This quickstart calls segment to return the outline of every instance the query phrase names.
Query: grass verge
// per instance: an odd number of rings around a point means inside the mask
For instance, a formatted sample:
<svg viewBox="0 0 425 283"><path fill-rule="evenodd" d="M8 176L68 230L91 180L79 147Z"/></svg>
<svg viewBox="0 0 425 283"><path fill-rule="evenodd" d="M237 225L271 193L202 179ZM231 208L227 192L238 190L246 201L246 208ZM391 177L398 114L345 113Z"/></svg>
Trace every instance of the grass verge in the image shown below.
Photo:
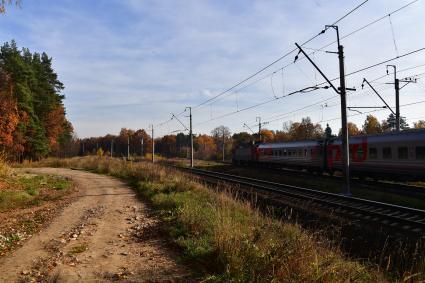
<svg viewBox="0 0 425 283"><path fill-rule="evenodd" d="M23 241L31 237L31 235L40 230L43 225L51 219L64 201L61 200L63 196L70 193L72 185L70 181L58 176L28 174L26 173L20 173L10 167L0 155L0 256L4 255L13 249Z"/></svg>
<svg viewBox="0 0 425 283"><path fill-rule="evenodd" d="M128 180L142 197L150 201L165 223L170 236L182 251L182 259L190 262L202 270L206 282L362 282L384 282L395 279L389 277L372 264L362 263L344 257L340 251L319 235L304 231L297 225L285 223L262 214L245 202L236 200L225 192L209 189L190 177L168 168L148 163L128 163L115 159L91 157L56 160L56 159L46 160L36 165L43 166L76 167L114 176ZM425 280L424 274L414 272L410 270L399 276L399 280ZM423 262L417 266L425 266Z"/></svg>
<svg viewBox="0 0 425 283"><path fill-rule="evenodd" d="M3 212L18 208L24 208L40 204L46 201L56 200L63 196L71 186L71 182L63 178L57 176L26 174L13 174L2 180L3 186L0 190L0 212Z"/></svg>

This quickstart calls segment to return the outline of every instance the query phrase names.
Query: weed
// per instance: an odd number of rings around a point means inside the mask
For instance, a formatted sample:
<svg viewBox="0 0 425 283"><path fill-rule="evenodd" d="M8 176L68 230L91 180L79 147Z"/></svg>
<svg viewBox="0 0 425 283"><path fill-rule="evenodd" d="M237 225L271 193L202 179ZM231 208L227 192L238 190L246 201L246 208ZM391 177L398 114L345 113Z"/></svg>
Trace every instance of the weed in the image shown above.
<svg viewBox="0 0 425 283"><path fill-rule="evenodd" d="M70 255L81 253L85 252L88 248L88 245L84 243L83 244L77 245L72 247L69 252Z"/></svg>

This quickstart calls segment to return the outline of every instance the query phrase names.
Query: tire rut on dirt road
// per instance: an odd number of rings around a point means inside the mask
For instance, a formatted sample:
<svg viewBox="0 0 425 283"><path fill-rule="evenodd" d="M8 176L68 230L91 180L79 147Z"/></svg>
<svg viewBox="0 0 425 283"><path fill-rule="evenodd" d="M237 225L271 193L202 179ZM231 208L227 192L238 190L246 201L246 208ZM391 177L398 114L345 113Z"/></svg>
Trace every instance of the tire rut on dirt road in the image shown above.
<svg viewBox="0 0 425 283"><path fill-rule="evenodd" d="M24 170L32 173L55 174L71 178L76 184L79 192L75 200L68 206L54 219L48 227L28 240L23 246L4 258L0 258L0 282L50 281L67 282L113 281L122 280L127 282L192 281L189 270L176 262L176 254L169 248L158 227L161 223L154 217L149 215L149 209L137 199L133 191L121 181L111 177L75 170L52 168L32 168Z"/></svg>

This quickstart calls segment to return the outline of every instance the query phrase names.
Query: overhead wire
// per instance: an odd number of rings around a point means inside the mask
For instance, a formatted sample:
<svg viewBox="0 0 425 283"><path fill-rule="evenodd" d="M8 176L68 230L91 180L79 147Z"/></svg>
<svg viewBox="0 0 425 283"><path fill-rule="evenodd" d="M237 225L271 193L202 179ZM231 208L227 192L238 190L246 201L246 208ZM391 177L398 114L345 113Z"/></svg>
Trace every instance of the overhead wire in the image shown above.
<svg viewBox="0 0 425 283"><path fill-rule="evenodd" d="M314 106L318 106L324 102L328 102L337 98L339 98L339 95L335 95L333 96L316 102L288 112L283 113L266 118L265 117L265 122L269 122L269 123L281 120L286 118L286 117L291 115L297 112L310 108ZM371 92L370 90L366 90L359 94L366 94ZM326 107L330 108L332 107L339 106L339 104L334 104L336 105L329 105ZM393 88L390 86L386 85L385 89ZM359 95L358 93L354 93L353 95ZM379 89L377 90L381 90L383 89Z"/></svg>
<svg viewBox="0 0 425 283"><path fill-rule="evenodd" d="M215 96L193 107L193 109L194 109L198 108L219 97L231 91L242 84L261 73L272 66L288 56L294 52L297 51L297 48L293 48L293 49L287 52L283 55L276 59L270 63L246 78L237 83L231 87L221 92ZM354 8L352 9L344 15L335 21L332 25L335 25L348 16L354 12L370 0L365 0ZM306 44L307 44L316 38L321 35L321 32L311 37L300 45L302 46Z"/></svg>
<svg viewBox="0 0 425 283"><path fill-rule="evenodd" d="M395 14L421 0L414 0L388 13L381 17L370 22L365 25L350 32L340 37L340 40L342 40L375 24L387 18L387 17ZM273 75L274 73L287 68L292 65L297 63L291 61L291 62L261 78L248 85L249 86L253 85L260 81ZM326 48L337 42L337 40L335 40L317 49L314 49L315 51L308 54L309 56L313 54L318 51L321 51ZM229 89L221 93L215 97L218 97L222 96L228 93L234 89ZM284 55L286 57L298 49L294 48L291 52ZM306 57L300 57L297 62L302 61ZM244 89L248 86L244 86L240 89L235 90L239 91L242 89ZM333 24L334 25L339 22L342 18ZM314 48L307 47L307 49L312 49ZM300 45L303 46L309 42ZM315 38L322 33L319 33ZM197 107L201 105L195 106ZM366 2L362 3L363 4ZM209 101L205 102L206 103Z"/></svg>
<svg viewBox="0 0 425 283"><path fill-rule="evenodd" d="M395 50L397 56L398 54L399 56L398 48L396 42L395 34L393 24L391 19L391 15L388 15L388 17L391 29L392 37Z"/></svg>
<svg viewBox="0 0 425 283"><path fill-rule="evenodd" d="M265 101L259 103L248 107L243 108L237 111L230 112L213 118L209 120L204 121L197 124L195 125L200 125L205 123L229 116L240 112L255 108L269 103L273 101L279 100L286 97L290 96L294 94L305 92L309 89L323 85L327 83L326 81L321 83L317 85L312 87L308 87L298 90L294 91L283 96L278 97ZM367 70L392 61L414 54L421 51L425 50L425 46L424 48L420 48L398 56L379 62L362 68L347 74L346 73L346 77L347 77L365 70ZM338 77L330 80L330 81L334 81L339 79L339 77Z"/></svg>
<svg viewBox="0 0 425 283"><path fill-rule="evenodd" d="M285 117L297 112L316 106L339 97L340 96L336 95L329 98L316 102L289 112L287 112L271 116L272 117L265 118L266 123L267 122L273 122L281 120L285 118ZM425 66L425 64L420 64L422 65L418 65L411 67L405 68L398 71L398 73L424 66ZM392 88L393 87L387 84L383 84L383 87L376 89L380 91ZM418 73L420 74L415 74L408 77L416 77L420 76L425 75L425 73ZM364 94L372 93L372 91L368 89L366 90L361 92L360 94ZM372 80L369 82L373 82L388 75L384 75L384 76L379 77ZM356 95L360 95L356 92L351 95L351 96ZM336 105L328 106L328 108L330 108L338 105L337 103Z"/></svg>
<svg viewBox="0 0 425 283"><path fill-rule="evenodd" d="M248 110L272 102L299 92L303 92L307 88L292 92L285 96L285 88L283 80L283 69L294 63L292 63L280 68L260 78L255 81L236 90L238 92L270 76L273 76L277 71L282 71L283 96L279 97L275 97L272 99L255 104L241 109L237 105L237 110L233 112L224 114L217 117L212 117L212 108L211 111L211 119L197 124L197 125L229 116L233 114ZM220 97L230 92L256 76L280 61L287 57L298 49L294 48L264 67L231 87L209 99L193 107L193 109L198 108L212 101L215 101L209 105L211 106ZM396 13L419 1L420 0L414 0L382 17L375 20L343 36L339 39L344 39ZM402 55L398 55L392 58L366 67L347 74L346 77L395 60L424 50L425 48L421 48ZM334 25L364 5L368 1L366 0L361 3L346 14L333 23L332 25ZM301 46L307 44L319 36L321 32L312 37L308 40L301 44ZM313 52L316 52L329 46L335 43L337 41L334 41ZM326 84L326 82L322 82L322 83L316 85L318 86ZM339 79L339 77L331 80L332 81ZM274 94L274 89L272 84L273 92Z"/></svg>
<svg viewBox="0 0 425 283"><path fill-rule="evenodd" d="M361 113L354 114L348 115L348 117L352 117L362 115L367 114L384 111L388 109L384 108L382 109L377 109L368 111ZM415 105L425 103L425 100L420 100L422 101L418 101L401 105L400 104L400 108ZM340 119L340 117L335 117L327 120L322 121L324 122L328 122Z"/></svg>

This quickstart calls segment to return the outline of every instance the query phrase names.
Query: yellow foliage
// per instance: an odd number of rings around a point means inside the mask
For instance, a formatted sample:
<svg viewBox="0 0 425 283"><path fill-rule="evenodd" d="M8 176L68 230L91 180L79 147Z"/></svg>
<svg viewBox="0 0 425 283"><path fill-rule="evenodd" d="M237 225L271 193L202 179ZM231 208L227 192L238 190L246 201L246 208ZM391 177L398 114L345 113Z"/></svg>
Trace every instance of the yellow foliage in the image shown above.
<svg viewBox="0 0 425 283"><path fill-rule="evenodd" d="M102 148L99 148L96 153L97 156L102 157L104 154L104 152Z"/></svg>

